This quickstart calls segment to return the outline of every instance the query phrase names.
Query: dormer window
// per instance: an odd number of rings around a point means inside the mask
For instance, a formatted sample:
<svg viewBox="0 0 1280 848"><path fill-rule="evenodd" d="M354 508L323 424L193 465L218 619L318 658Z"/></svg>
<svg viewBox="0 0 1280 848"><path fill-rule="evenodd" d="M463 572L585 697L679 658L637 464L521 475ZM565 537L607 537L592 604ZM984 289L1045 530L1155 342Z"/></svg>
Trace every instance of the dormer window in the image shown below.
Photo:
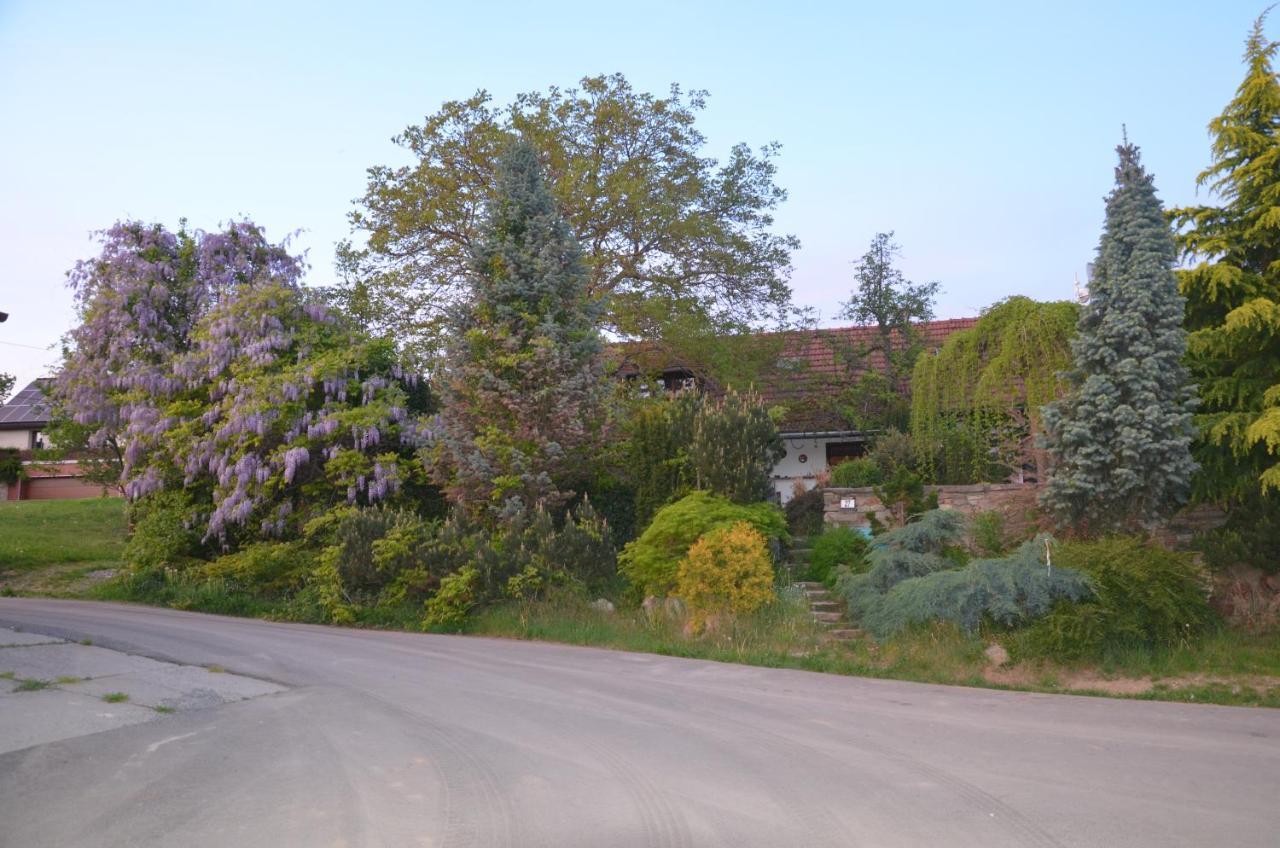
<svg viewBox="0 0 1280 848"><path fill-rule="evenodd" d="M682 368L664 369L661 377L664 389L667 393L676 393L684 390L698 388L698 380L691 370Z"/></svg>

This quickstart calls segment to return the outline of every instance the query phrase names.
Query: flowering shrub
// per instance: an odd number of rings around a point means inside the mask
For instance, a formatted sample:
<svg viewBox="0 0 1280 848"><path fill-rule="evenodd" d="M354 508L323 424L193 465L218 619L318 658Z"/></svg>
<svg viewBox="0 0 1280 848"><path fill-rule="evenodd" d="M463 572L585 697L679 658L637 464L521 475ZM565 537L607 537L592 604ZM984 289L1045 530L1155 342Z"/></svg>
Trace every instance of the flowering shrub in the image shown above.
<svg viewBox="0 0 1280 848"><path fill-rule="evenodd" d="M752 612L773 598L773 570L766 539L747 522L743 521L714 529L698 539L680 562L676 578L676 594L685 601L689 611L691 628L701 631L711 616Z"/></svg>
<svg viewBox="0 0 1280 848"><path fill-rule="evenodd" d="M430 437L421 415L425 411L415 378L401 371L391 342L369 339L312 300L299 285L302 264L247 221L219 233L171 233L157 225L122 222L104 233L100 257L77 265L69 276L82 322L68 335L68 352L53 392L57 408L81 429L88 447L117 446L124 493L136 502L166 490L183 490L191 502L181 524L223 547L297 534L311 516L337 505L388 501L425 476L417 453Z"/></svg>

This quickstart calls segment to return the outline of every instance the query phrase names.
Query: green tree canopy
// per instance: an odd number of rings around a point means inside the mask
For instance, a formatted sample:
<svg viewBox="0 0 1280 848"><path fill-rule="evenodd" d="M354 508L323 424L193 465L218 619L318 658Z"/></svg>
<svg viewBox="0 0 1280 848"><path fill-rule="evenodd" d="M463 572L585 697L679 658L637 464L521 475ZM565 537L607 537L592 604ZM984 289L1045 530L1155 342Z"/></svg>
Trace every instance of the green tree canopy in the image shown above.
<svg viewBox="0 0 1280 848"><path fill-rule="evenodd" d="M843 405L846 418L865 430L886 426L905 427L908 414L904 391L915 360L921 350L917 324L933 319L933 304L940 287L939 282L911 283L893 263L900 250L891 232L876 234L867 251L856 264L855 287L839 315L859 325L876 327L875 340L854 350L835 350L834 355L853 363L878 355L880 368L864 370Z"/></svg>
<svg viewBox="0 0 1280 848"><path fill-rule="evenodd" d="M635 91L622 75L583 78L579 88L524 93L508 106L494 107L487 92L445 104L420 125L409 127L394 140L417 159L405 167L371 167L367 191L350 218L354 229L367 237L367 245L341 244L338 263L347 283L339 292L351 310L431 358L442 348L449 306L465 295L471 257L484 237L482 212L495 195L495 162L516 136L527 140L538 152L550 192L582 250L587 295L603 303L602 327L628 337L669 338L675 345L694 326L727 332L753 327L788 314L790 255L799 241L771 231L773 211L787 194L774 183L776 143L754 151L740 143L723 163L705 154L705 139L694 124L707 94L673 87L665 98ZM680 316L681 327L669 328L673 316Z"/></svg>
<svg viewBox="0 0 1280 848"><path fill-rule="evenodd" d="M1017 295L988 308L972 328L951 334L937 353L921 355L913 368L911 428L920 467L927 477L947 482L966 482L1004 476L1024 463L1044 464L1034 442L1043 429L1040 407L1060 397L1066 386L1060 374L1071 366L1071 343L1079 311L1074 302L1039 302Z"/></svg>
<svg viewBox="0 0 1280 848"><path fill-rule="evenodd" d="M1074 366L1067 374L1070 389L1062 399L1044 407L1046 439L1056 465L1041 499L1061 524L1096 531L1151 522L1186 502L1195 466L1190 454L1194 394L1183 359L1186 352L1186 334L1181 325L1185 306L1172 270L1177 257L1172 235L1150 175L1141 166L1138 148L1127 141L1117 148L1116 185L1106 200L1106 217L1090 284L1090 299L1082 311L1072 347Z"/></svg>
<svg viewBox="0 0 1280 848"><path fill-rule="evenodd" d="M1173 209L1182 255L1197 264L1179 272L1180 288L1187 301L1186 326L1189 331L1189 362L1200 391L1198 459L1202 467L1199 490L1208 497L1239 497L1280 489L1280 80L1272 66L1280 42L1268 41L1263 34L1264 15L1256 21L1245 48L1246 76L1225 111L1210 123L1212 164L1198 176L1198 185L1207 186L1220 203Z"/></svg>
<svg viewBox="0 0 1280 848"><path fill-rule="evenodd" d="M596 305L587 299L588 273L577 242L544 181L536 152L528 142L514 142L498 162L498 191L489 203L472 258L467 298L454 306L447 352L437 376L442 405L437 474L451 499L477 520L501 518L542 503L554 507L572 495L574 480L583 480L601 440L605 394L600 341L596 328Z"/></svg>

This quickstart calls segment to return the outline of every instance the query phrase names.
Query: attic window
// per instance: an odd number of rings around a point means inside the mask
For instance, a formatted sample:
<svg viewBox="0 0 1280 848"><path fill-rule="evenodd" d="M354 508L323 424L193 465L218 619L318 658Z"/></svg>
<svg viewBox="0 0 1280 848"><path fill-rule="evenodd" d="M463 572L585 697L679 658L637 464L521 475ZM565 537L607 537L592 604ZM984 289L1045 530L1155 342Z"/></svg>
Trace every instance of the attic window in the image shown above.
<svg viewBox="0 0 1280 848"><path fill-rule="evenodd" d="M692 371L688 369L667 369L662 372L662 381L665 391L673 393L688 389L698 388L698 380Z"/></svg>

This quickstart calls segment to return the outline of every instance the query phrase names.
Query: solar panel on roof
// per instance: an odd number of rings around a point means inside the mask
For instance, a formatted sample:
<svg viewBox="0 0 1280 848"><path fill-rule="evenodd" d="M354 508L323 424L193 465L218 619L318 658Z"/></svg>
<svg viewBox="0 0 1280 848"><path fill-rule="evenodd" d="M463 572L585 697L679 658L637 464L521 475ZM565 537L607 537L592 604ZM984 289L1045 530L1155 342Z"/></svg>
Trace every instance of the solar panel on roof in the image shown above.
<svg viewBox="0 0 1280 848"><path fill-rule="evenodd" d="M0 407L0 428L15 428L25 426L36 426L48 423L50 415L47 402L42 387L44 380L36 380L18 392L7 403Z"/></svg>

